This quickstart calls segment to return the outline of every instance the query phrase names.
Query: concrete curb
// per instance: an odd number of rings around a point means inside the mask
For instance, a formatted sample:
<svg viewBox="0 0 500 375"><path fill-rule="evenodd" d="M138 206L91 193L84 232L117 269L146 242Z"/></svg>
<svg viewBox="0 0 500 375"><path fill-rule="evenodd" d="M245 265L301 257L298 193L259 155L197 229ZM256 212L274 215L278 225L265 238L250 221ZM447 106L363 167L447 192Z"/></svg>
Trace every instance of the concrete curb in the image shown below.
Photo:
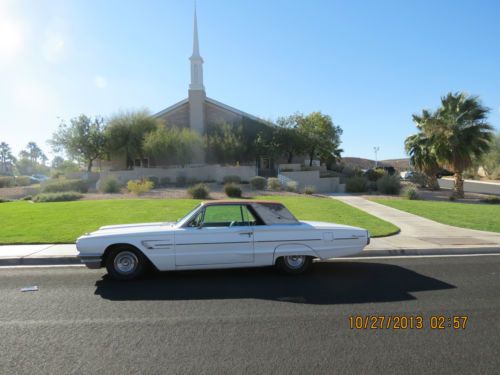
<svg viewBox="0 0 500 375"><path fill-rule="evenodd" d="M395 256L399 257L401 256L458 255L500 254L500 247L477 247L475 248L446 248L424 249L404 249L382 250L369 250L349 256L343 257L344 259L355 258L388 257ZM83 265L78 257L62 256L61 257L19 258L8 258L0 259L0 267L5 266L48 266L71 265Z"/></svg>
<svg viewBox="0 0 500 375"><path fill-rule="evenodd" d="M81 264L83 265L78 257L72 257L65 256L61 257L54 257L32 258L10 258L0 259L0 267L5 266L29 266L44 265L48 266L57 265L70 265Z"/></svg>

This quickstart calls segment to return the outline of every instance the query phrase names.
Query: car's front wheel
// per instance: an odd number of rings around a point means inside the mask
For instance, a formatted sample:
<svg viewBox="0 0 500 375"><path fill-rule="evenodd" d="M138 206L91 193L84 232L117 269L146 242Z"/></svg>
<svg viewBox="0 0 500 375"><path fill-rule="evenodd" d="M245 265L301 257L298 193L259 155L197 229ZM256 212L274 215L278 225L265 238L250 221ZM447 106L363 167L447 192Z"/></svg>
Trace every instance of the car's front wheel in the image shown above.
<svg viewBox="0 0 500 375"><path fill-rule="evenodd" d="M312 257L303 255L293 255L291 256L285 256L281 257L276 260L276 265L280 271L289 274L300 274L306 272L310 267L312 263Z"/></svg>
<svg viewBox="0 0 500 375"><path fill-rule="evenodd" d="M113 279L122 280L131 280L140 276L144 271L146 267L146 260L143 254L132 248L127 247L121 248L113 249L106 259L106 266L108 273Z"/></svg>

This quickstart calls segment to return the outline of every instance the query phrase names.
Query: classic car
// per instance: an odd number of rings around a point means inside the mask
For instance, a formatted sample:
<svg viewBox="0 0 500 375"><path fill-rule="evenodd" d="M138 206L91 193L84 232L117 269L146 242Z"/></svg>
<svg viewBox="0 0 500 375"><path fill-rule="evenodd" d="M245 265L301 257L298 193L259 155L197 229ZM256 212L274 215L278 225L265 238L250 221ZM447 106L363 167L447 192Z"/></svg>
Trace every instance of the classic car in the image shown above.
<svg viewBox="0 0 500 375"><path fill-rule="evenodd" d="M311 266L313 258L326 259L359 253L371 241L367 230L350 226L322 222L298 221L282 203L269 201L246 200L204 201L177 222L165 222L103 226L96 231L79 237L76 244L82 262L89 268L106 267L109 275L113 278L123 280L136 278L151 266L160 271L242 267L277 266L281 271L291 274L303 273Z"/></svg>

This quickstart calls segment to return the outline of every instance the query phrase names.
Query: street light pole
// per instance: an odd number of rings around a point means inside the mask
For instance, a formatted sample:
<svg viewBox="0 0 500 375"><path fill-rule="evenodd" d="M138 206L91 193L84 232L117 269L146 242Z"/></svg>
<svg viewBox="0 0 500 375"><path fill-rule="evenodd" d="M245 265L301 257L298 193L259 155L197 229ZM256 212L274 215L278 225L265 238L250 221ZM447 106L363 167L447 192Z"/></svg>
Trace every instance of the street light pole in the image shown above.
<svg viewBox="0 0 500 375"><path fill-rule="evenodd" d="M378 159L377 154L378 156L378 152L380 149L380 147L376 146L374 147L373 147L375 155L375 170L378 166Z"/></svg>

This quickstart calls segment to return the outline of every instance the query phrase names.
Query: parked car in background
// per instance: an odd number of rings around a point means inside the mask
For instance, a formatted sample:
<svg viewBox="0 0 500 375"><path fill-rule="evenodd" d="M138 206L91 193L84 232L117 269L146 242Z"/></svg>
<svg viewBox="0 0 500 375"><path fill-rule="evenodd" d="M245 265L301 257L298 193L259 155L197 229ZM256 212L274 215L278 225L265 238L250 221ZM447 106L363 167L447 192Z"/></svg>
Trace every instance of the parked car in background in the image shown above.
<svg viewBox="0 0 500 375"><path fill-rule="evenodd" d="M401 179L405 180L409 180L410 179L414 176L414 172L409 170L405 171L400 172L400 175Z"/></svg>
<svg viewBox="0 0 500 375"><path fill-rule="evenodd" d="M32 183L39 183L45 181L49 179L49 177L41 174L36 174L31 176L30 175L30 179Z"/></svg>
<svg viewBox="0 0 500 375"><path fill-rule="evenodd" d="M153 266L160 271L269 266L274 265L284 272L291 274L298 274L306 271L310 266L314 258L326 259L359 253L370 241L369 233L365 229L332 223L305 221L298 221L284 205L278 202L264 201L231 200L229 201L210 201L202 203L196 207L183 218L174 223L148 223L105 226L94 232L86 234L78 238L76 245L82 262L90 268L106 267L110 276L116 279L132 279L141 275L148 266Z"/></svg>
<svg viewBox="0 0 500 375"><path fill-rule="evenodd" d="M441 178L445 176L453 176L454 174L454 173L444 168L440 170L436 175L437 178Z"/></svg>

